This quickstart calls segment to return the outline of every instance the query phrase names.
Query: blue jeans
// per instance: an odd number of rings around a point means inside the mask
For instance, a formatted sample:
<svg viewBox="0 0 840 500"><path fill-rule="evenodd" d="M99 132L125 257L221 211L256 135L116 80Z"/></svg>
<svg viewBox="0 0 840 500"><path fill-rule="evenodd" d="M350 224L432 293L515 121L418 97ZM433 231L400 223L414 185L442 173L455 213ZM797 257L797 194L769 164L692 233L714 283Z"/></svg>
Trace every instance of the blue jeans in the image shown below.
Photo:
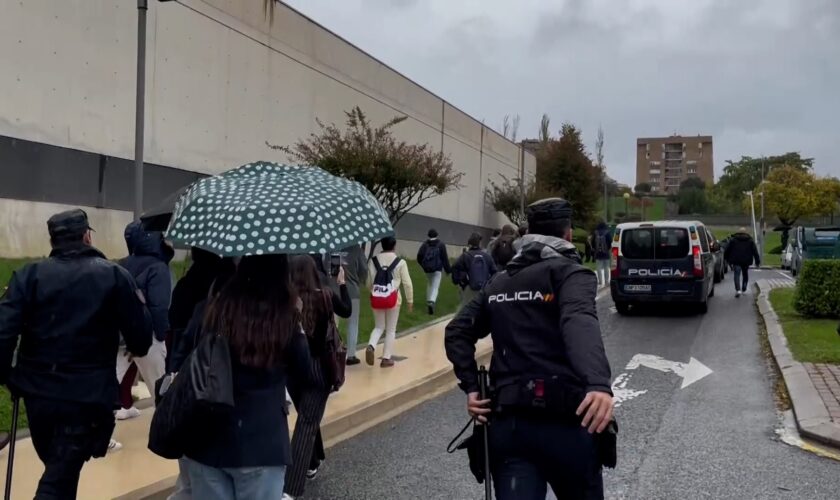
<svg viewBox="0 0 840 500"><path fill-rule="evenodd" d="M185 457L188 466L193 498L205 500L228 500L233 499L274 500L282 498L284 492L285 466L222 468L210 467Z"/></svg>
<svg viewBox="0 0 840 500"><path fill-rule="evenodd" d="M749 280L749 266L742 266L734 265L734 279L735 287L736 291L746 292ZM743 274L743 281L740 279Z"/></svg>

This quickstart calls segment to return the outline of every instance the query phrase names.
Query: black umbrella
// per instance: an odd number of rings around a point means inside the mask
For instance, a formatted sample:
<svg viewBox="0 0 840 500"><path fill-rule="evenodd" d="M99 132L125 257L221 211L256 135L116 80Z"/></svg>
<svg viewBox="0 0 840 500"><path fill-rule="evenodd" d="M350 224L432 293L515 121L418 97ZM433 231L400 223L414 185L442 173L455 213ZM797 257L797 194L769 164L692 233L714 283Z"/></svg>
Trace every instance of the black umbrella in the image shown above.
<svg viewBox="0 0 840 500"><path fill-rule="evenodd" d="M179 189L168 196L153 209L142 214L141 219L142 226L145 231L157 231L161 232L166 231L169 225L176 203L187 190L190 184Z"/></svg>

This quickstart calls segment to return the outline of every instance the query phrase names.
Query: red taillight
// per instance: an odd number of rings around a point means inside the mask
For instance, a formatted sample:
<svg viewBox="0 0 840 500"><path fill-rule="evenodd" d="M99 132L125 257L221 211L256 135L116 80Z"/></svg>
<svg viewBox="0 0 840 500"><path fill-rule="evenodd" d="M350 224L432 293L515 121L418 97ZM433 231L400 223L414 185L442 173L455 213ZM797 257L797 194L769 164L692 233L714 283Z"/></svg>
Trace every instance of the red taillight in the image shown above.
<svg viewBox="0 0 840 500"><path fill-rule="evenodd" d="M612 247L611 271L611 277L618 277L619 271L619 251L618 247Z"/></svg>
<svg viewBox="0 0 840 500"><path fill-rule="evenodd" d="M545 387L544 380L542 379L539 379L535 380L534 392L534 396L537 398L543 398L545 395Z"/></svg>
<svg viewBox="0 0 840 500"><path fill-rule="evenodd" d="M695 277L704 277L704 272L702 262L701 248L698 246L692 246L693 256L693 273Z"/></svg>

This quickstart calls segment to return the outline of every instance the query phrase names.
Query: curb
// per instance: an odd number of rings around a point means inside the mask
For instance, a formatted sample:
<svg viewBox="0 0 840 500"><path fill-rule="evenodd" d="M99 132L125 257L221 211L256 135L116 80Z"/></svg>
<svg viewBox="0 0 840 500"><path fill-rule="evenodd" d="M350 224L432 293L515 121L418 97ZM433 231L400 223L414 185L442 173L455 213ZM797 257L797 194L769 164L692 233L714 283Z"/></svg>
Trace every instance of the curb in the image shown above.
<svg viewBox="0 0 840 500"><path fill-rule="evenodd" d="M795 360L787 345L787 341L778 318L769 300L769 293L773 288L767 280L759 280L756 285L759 290L757 305L766 327L767 336L777 365L783 377L793 408L796 424L802 436L826 444L840 448L840 426L832 421L825 405L803 364Z"/></svg>

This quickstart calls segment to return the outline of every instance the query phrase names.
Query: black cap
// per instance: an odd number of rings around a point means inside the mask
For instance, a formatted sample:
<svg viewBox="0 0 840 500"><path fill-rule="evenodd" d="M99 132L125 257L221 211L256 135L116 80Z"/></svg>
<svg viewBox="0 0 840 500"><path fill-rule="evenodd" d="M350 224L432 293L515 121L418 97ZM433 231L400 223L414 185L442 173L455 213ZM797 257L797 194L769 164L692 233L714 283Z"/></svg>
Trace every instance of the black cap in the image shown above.
<svg viewBox="0 0 840 500"><path fill-rule="evenodd" d="M80 209L75 209L54 215L48 220L47 224L50 237L54 240L72 239L81 238L88 230L92 230L89 224L86 212Z"/></svg>
<svg viewBox="0 0 840 500"><path fill-rule="evenodd" d="M572 218L572 205L567 200L560 198L547 198L533 203L526 208L526 214L529 226L538 225L545 222Z"/></svg>

